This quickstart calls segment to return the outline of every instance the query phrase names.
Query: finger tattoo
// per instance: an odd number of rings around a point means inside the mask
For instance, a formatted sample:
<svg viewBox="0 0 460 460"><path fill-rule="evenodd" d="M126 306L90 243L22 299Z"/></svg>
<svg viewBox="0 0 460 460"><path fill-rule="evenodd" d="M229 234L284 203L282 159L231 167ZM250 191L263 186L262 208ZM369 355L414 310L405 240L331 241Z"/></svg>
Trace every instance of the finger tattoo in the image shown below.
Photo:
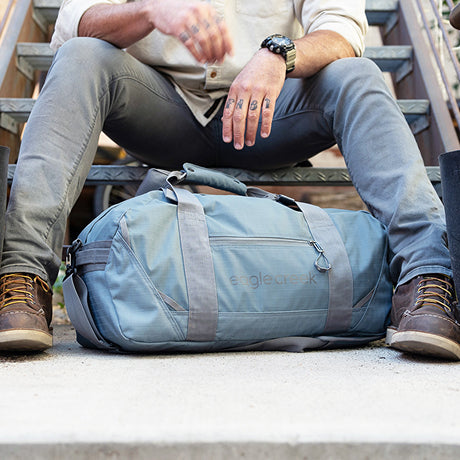
<svg viewBox="0 0 460 460"><path fill-rule="evenodd" d="M237 102L236 107L237 109L241 109L243 108L243 104L244 100L242 99L241 99Z"/></svg>
<svg viewBox="0 0 460 460"><path fill-rule="evenodd" d="M204 25L205 29L209 29L210 25L208 21L204 20Z"/></svg>
<svg viewBox="0 0 460 460"><path fill-rule="evenodd" d="M226 106L227 109L231 107L231 105L232 105L235 103L235 99L231 98L229 99L228 100Z"/></svg>
<svg viewBox="0 0 460 460"><path fill-rule="evenodd" d="M199 31L199 27L196 25L192 25L191 28L191 30L193 34L197 34Z"/></svg>
<svg viewBox="0 0 460 460"><path fill-rule="evenodd" d="M187 32L183 32L179 35L179 39L184 43L190 38L189 34Z"/></svg>
<svg viewBox="0 0 460 460"><path fill-rule="evenodd" d="M250 110L255 111L253 110L257 110L258 106L258 105L257 101L252 101L250 105Z"/></svg>
<svg viewBox="0 0 460 460"><path fill-rule="evenodd" d="M270 99L266 98L265 101L265 107L266 109L270 108Z"/></svg>

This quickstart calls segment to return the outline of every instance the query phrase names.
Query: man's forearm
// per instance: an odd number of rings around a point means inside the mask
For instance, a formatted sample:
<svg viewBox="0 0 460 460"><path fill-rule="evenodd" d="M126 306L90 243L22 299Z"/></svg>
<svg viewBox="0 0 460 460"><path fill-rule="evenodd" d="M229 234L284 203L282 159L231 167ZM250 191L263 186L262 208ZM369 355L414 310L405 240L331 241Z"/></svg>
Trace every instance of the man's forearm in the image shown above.
<svg viewBox="0 0 460 460"><path fill-rule="evenodd" d="M215 10L210 3L197 1L193 2L182 0L142 0L144 1L112 5L102 4L96 5L87 10L80 20L78 32L80 36L92 37L102 39L122 48L128 47L146 36L155 29L167 35L173 36L180 40L198 62L222 62L226 54L233 54L232 40L224 20L218 16Z"/></svg>
<svg viewBox="0 0 460 460"><path fill-rule="evenodd" d="M150 1L144 1L142 2L132 2L120 5L98 4L90 8L85 12L80 21L78 31L79 36L92 37L102 39L111 43L121 48L125 48L133 44L147 35L155 28L149 11Z"/></svg>
<svg viewBox="0 0 460 460"><path fill-rule="evenodd" d="M339 34L335 32L326 30L320 30L311 33L295 41L296 49L296 58L295 69L287 75L288 77L297 78L302 78L309 77L315 74L325 66L338 59L349 57L355 57L355 53L348 41Z"/></svg>

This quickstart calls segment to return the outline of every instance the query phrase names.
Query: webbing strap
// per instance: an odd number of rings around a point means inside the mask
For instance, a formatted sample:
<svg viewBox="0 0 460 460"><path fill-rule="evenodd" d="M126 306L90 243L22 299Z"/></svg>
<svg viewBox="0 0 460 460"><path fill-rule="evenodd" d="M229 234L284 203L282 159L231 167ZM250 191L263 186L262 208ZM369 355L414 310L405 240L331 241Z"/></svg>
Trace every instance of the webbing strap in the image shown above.
<svg viewBox="0 0 460 460"><path fill-rule="evenodd" d="M100 241L89 243L84 246L74 254L75 260L75 266L78 267L78 273L82 275L88 272L100 270L104 270L110 254L110 249L112 241Z"/></svg>
<svg viewBox="0 0 460 460"><path fill-rule="evenodd" d="M323 334L328 334L340 331L344 331L348 330L351 324L353 304L353 277L351 267L346 249L339 233L333 222L327 213L321 208L306 203L296 202L302 212L309 227L314 239L324 251L324 255L330 263L331 267L328 271L329 281L329 299L328 314Z"/></svg>
<svg viewBox="0 0 460 460"><path fill-rule="evenodd" d="M72 274L64 280L63 287L66 309L70 319L76 330L85 339L93 346L97 348L111 350L115 348L105 340L99 332L93 320L87 300L88 296L88 292L85 284L81 278L76 274Z"/></svg>
<svg viewBox="0 0 460 460"><path fill-rule="evenodd" d="M187 340L194 341L213 341L216 335L218 315L218 308L217 291L212 257L207 225L203 207L198 199L189 191L178 188L173 188L178 204L178 219L180 239L184 264L188 298L189 310Z"/></svg>

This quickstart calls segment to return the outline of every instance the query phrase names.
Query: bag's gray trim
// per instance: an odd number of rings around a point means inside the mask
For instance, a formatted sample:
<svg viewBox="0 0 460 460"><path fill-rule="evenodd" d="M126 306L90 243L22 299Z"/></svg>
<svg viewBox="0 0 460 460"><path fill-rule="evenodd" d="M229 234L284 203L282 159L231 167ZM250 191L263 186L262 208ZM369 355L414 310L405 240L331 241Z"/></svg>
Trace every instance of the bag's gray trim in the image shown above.
<svg viewBox="0 0 460 460"><path fill-rule="evenodd" d="M86 286L83 280L77 274L72 274L63 281L63 290L66 308L68 315L73 325L80 335L97 348L108 350L116 350L116 348L109 343L102 337L97 328L91 315L87 300L88 294Z"/></svg>
<svg viewBox="0 0 460 460"><path fill-rule="evenodd" d="M110 253L110 248L101 248L87 249L85 247L77 252L75 256L76 260L76 265L78 266L94 264L106 264Z"/></svg>
<svg viewBox="0 0 460 460"><path fill-rule="evenodd" d="M353 306L354 309L358 309L362 307L369 301L370 301L373 296L375 292L375 288L374 288L366 295Z"/></svg>
<svg viewBox="0 0 460 460"><path fill-rule="evenodd" d="M218 316L218 304L216 283L208 231L204 210L199 200L191 193L185 189L173 188L178 204L178 216L179 232L185 271L189 309L187 340L194 341L213 341L216 335Z"/></svg>
<svg viewBox="0 0 460 460"><path fill-rule="evenodd" d="M158 291L159 294L164 302L174 310L177 311L186 311L186 309L178 304L177 302L162 292Z"/></svg>
<svg viewBox="0 0 460 460"><path fill-rule="evenodd" d="M314 238L324 250L324 254L332 267L328 270L329 282L329 302L327 319L323 333L328 334L348 330L351 324L353 304L353 276L347 252L341 237L333 222L327 213L322 208L305 203L297 202L298 207L302 212Z"/></svg>
<svg viewBox="0 0 460 460"><path fill-rule="evenodd" d="M109 256L112 241L100 241L87 244L75 253L75 266L78 267L78 271L80 275L94 271L102 271L105 269Z"/></svg>
<svg viewBox="0 0 460 460"><path fill-rule="evenodd" d="M347 347L355 347L367 345L369 342L383 338L383 334L360 337L332 337L328 336L310 337L300 337L296 336L273 339L239 347L233 347L224 351L274 351L297 352L303 352L318 349L329 349Z"/></svg>
<svg viewBox="0 0 460 460"><path fill-rule="evenodd" d="M135 195L138 196L151 191L160 189L168 185L166 180L170 172L165 170L157 169L153 168L149 169L145 177L141 183Z"/></svg>
<svg viewBox="0 0 460 460"><path fill-rule="evenodd" d="M130 238L129 236L129 232L125 215L123 215L123 216L120 220L119 225L122 237L130 248L131 248Z"/></svg>
<svg viewBox="0 0 460 460"><path fill-rule="evenodd" d="M248 187L247 190L247 196L251 197L271 199L271 200L276 201L278 196L278 195L272 193L256 187Z"/></svg>

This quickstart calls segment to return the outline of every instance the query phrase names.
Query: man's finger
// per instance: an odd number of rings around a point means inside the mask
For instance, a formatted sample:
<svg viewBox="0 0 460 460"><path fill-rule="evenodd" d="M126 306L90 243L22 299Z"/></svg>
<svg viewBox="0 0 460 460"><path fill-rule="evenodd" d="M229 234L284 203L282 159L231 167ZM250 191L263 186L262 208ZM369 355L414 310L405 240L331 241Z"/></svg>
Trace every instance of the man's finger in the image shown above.
<svg viewBox="0 0 460 460"><path fill-rule="evenodd" d="M275 98L270 95L266 95L262 102L261 115L262 113L261 133L261 137L266 138L270 136L271 130L274 113L275 103Z"/></svg>
<svg viewBox="0 0 460 460"><path fill-rule="evenodd" d="M260 107L262 99L261 97L253 97L249 105L247 115L247 119L245 141L246 146L253 146L255 143L257 132L260 115Z"/></svg>
<svg viewBox="0 0 460 460"><path fill-rule="evenodd" d="M178 36L179 40L183 43L198 62L206 62L204 57L203 52L200 46L195 46L199 44L195 41L190 30L186 29L179 33Z"/></svg>
<svg viewBox="0 0 460 460"><path fill-rule="evenodd" d="M211 50L210 61L215 61L222 62L225 56L226 52L223 40L222 33L215 22L212 18L208 18L209 20L203 19L202 26L208 38Z"/></svg>
<svg viewBox="0 0 460 460"><path fill-rule="evenodd" d="M226 101L224 109L222 118L223 128L222 127L223 140L226 144L232 142L233 138L233 115L235 108L236 100L233 95L229 94Z"/></svg>
<svg viewBox="0 0 460 460"><path fill-rule="evenodd" d="M185 29L177 36L199 62L203 62L213 63L217 61L222 62L226 54L233 52L232 42L227 28L224 21L219 19L217 16L209 14L199 15L189 16L185 25Z"/></svg>
<svg viewBox="0 0 460 460"><path fill-rule="evenodd" d="M233 140L235 149L240 150L244 148L245 132L246 122L248 109L249 99L248 97L242 97L238 96L236 99L234 112L233 115Z"/></svg>

